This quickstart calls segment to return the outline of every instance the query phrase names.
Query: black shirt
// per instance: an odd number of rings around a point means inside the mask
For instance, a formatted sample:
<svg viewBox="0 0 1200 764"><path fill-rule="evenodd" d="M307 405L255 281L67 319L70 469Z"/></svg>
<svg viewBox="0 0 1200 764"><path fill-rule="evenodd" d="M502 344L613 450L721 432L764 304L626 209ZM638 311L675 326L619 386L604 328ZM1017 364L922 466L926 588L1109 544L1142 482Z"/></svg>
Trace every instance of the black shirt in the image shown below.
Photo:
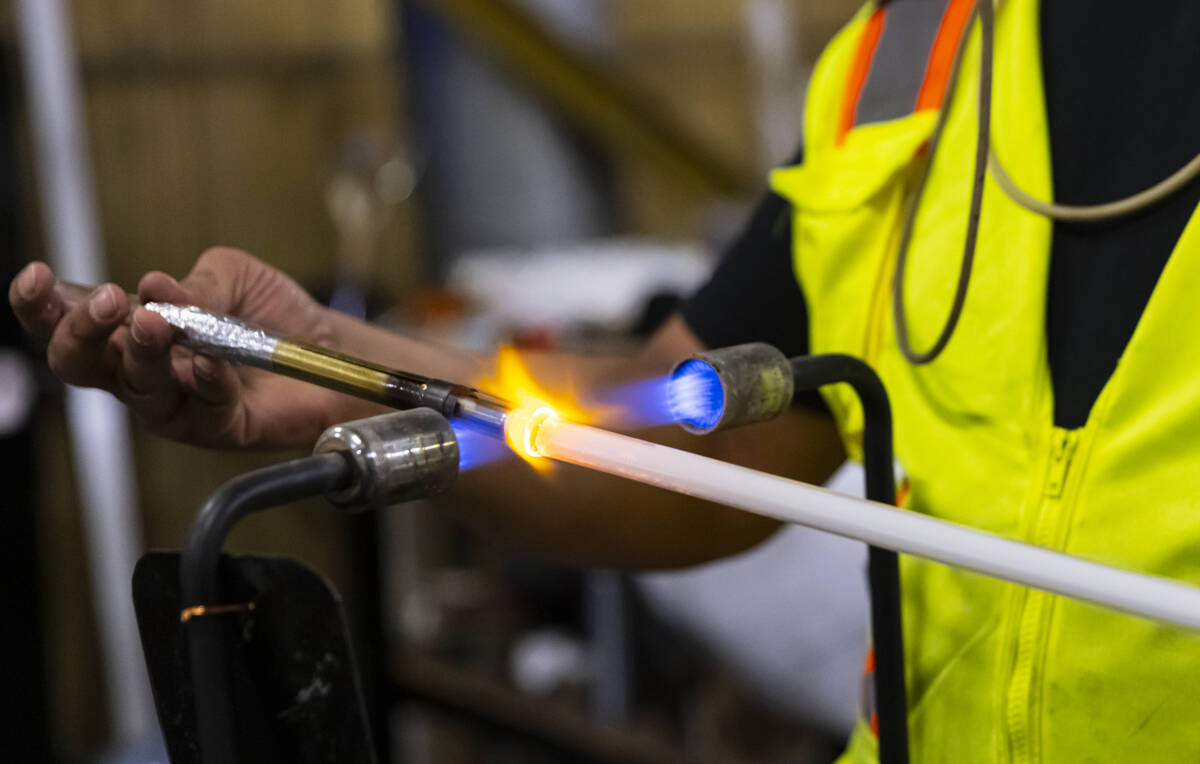
<svg viewBox="0 0 1200 764"><path fill-rule="evenodd" d="M1159 182L1200 152L1200 1L1169 0L1132 4L1125 0L1043 0L1041 11L1041 41L1055 199L1063 204L1095 204L1125 197ZM1047 341L1055 400L1055 425L1080 428L1128 342L1175 244L1200 201L1200 178L1166 200L1134 215L1100 224L1054 224L1047 301ZM683 319L709 348L758 340L774 344L790 356L808 351L808 327L805 301L791 269L790 208L779 196L767 194L710 279L682 308Z"/></svg>

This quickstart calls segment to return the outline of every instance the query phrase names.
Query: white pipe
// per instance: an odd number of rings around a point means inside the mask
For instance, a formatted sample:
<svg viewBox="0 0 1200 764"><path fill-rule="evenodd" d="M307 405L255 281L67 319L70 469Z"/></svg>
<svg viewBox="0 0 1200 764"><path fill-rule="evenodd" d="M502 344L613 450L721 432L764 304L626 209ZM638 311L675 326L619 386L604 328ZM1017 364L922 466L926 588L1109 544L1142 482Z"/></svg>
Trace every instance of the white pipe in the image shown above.
<svg viewBox="0 0 1200 764"><path fill-rule="evenodd" d="M104 392L67 387L66 411L91 563L91 578L114 737L120 744L156 733L156 722L133 612L130 583L135 557L142 544L135 517L136 501L126 414L118 402ZM26 92L31 108L31 118L49 259L62 279L94 285L103 281L104 268L85 147L85 131L80 114L80 93L73 40L61 0L21 0L17 6Z"/></svg>
<svg viewBox="0 0 1200 764"><path fill-rule="evenodd" d="M571 423L537 412L528 421L524 438L515 441L531 445L530 452L792 523L800 524L1038 589L1200 631L1200 589L1165 579L1121 570L892 507L842 495L818 487L622 435Z"/></svg>

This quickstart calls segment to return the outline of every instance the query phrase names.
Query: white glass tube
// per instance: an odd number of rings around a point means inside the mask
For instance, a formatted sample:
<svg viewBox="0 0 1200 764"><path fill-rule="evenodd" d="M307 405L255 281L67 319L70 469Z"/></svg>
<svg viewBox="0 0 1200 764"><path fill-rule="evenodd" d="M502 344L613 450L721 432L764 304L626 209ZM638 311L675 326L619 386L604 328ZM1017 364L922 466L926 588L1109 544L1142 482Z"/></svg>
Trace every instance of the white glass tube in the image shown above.
<svg viewBox="0 0 1200 764"><path fill-rule="evenodd" d="M788 522L799 524L1053 593L1200 631L1200 589L1162 578L1125 571L896 508L830 492L822 488L618 434L534 414L528 442L538 454Z"/></svg>

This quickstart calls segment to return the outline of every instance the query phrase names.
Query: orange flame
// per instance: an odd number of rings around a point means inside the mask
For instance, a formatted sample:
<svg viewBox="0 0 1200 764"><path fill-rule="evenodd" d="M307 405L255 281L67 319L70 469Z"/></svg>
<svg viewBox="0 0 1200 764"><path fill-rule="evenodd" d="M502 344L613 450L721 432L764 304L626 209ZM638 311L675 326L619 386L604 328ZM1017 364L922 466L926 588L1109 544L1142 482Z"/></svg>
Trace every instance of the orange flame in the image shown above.
<svg viewBox="0 0 1200 764"><path fill-rule="evenodd" d="M527 426L533 413L546 408L561 418L580 423L590 423L593 418L593 413L585 409L573 391L564 392L552 392L537 382L515 348L507 346L500 349L497 356L495 377L479 381L476 386L484 391L503 398L516 404L516 409L509 414L506 438L511 449L528 462L540 470L548 469L548 461L542 458L527 440Z"/></svg>

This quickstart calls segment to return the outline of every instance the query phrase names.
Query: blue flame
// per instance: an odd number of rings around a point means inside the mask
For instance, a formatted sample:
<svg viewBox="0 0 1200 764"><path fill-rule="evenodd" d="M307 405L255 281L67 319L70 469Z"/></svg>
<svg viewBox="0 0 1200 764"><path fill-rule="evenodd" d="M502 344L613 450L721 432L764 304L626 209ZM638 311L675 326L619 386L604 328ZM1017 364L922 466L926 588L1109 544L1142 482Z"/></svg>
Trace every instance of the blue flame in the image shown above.
<svg viewBox="0 0 1200 764"><path fill-rule="evenodd" d="M498 435L492 430L476 422L470 420L457 418L449 421L457 439L459 450L459 471L464 472L472 468L494 462L511 455L511 451L506 444L502 436Z"/></svg>
<svg viewBox="0 0 1200 764"><path fill-rule="evenodd" d="M689 360L677 367L670 380L667 393L668 407L675 421L688 424L698 429L705 430L715 426L722 416L725 405L725 395L718 373L710 364L699 360Z"/></svg>
<svg viewBox="0 0 1200 764"><path fill-rule="evenodd" d="M650 427L673 423L668 401L669 378L659 377L630 383L601 391L594 398L595 403L603 408L616 409L619 413L618 419L624 426L641 427Z"/></svg>

